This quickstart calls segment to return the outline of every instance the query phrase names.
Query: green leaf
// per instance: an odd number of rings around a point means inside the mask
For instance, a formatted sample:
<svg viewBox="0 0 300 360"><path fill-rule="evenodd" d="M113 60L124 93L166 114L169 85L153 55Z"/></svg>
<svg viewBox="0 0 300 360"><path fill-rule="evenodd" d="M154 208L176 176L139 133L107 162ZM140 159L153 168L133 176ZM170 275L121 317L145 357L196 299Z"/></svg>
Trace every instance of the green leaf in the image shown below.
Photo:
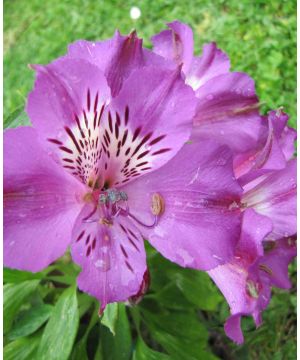
<svg viewBox="0 0 300 360"><path fill-rule="evenodd" d="M137 341L136 347L135 350L133 354L133 360L171 360L171 358L169 355L159 352L153 350L148 347L140 337L139 337Z"/></svg>
<svg viewBox="0 0 300 360"><path fill-rule="evenodd" d="M189 340L195 340L195 342L200 343L200 342L206 346L208 338L208 333L204 325L200 322L198 317L195 311L187 312L189 311L166 311L165 308L162 312L154 313L143 309L143 315L147 324L153 332L157 330L164 331L179 338L185 338Z"/></svg>
<svg viewBox="0 0 300 360"><path fill-rule="evenodd" d="M112 334L115 335L115 328L118 317L118 304L116 303L111 303L106 306L103 316L101 320L102 325L108 327Z"/></svg>
<svg viewBox="0 0 300 360"><path fill-rule="evenodd" d="M94 303L95 305L95 299L85 293L79 293L77 297L78 301L79 317L81 318L90 308Z"/></svg>
<svg viewBox="0 0 300 360"><path fill-rule="evenodd" d="M217 306L222 300L222 298L216 286L213 285L209 277L206 273L198 271L187 269L181 269L183 270L174 274L175 281L178 287L182 292L186 299L199 308L203 310L215 310Z"/></svg>
<svg viewBox="0 0 300 360"><path fill-rule="evenodd" d="M4 349L3 358L6 360L31 360L34 358L33 355L35 351L36 350L40 340L40 334L34 336L21 338L14 341L5 346Z"/></svg>
<svg viewBox="0 0 300 360"><path fill-rule="evenodd" d="M24 110L24 106L23 105L19 107L8 116L4 121L4 128L14 128L18 126L26 126L31 125L28 117Z"/></svg>
<svg viewBox="0 0 300 360"><path fill-rule="evenodd" d="M205 310L215 310L217 306L222 299L222 297L206 273L190 269L183 269L176 265L167 261L159 254L153 252L151 248L148 245L147 252L150 256L149 266L151 275L151 289L156 292L145 296L147 297L156 298L159 303L167 307L175 309L183 309L190 306L191 303L196 307Z"/></svg>
<svg viewBox="0 0 300 360"><path fill-rule="evenodd" d="M151 337L163 347L171 356L172 360L187 359L195 360L212 359L207 351L208 332L205 326L200 321L195 310L189 311L188 308L184 311L172 311L161 308L160 310L147 308L142 308L142 315Z"/></svg>
<svg viewBox="0 0 300 360"><path fill-rule="evenodd" d="M44 274L43 272L31 273L31 272L15 270L15 269L4 268L3 273L3 279L4 283L19 283L28 280L40 279L43 278Z"/></svg>
<svg viewBox="0 0 300 360"><path fill-rule="evenodd" d="M89 324L84 334L81 339L77 342L73 348L71 358L73 360L90 360L88 359L87 348L87 339L90 332L94 326L99 320L99 317L97 308L96 307L90 320Z"/></svg>
<svg viewBox="0 0 300 360"><path fill-rule="evenodd" d="M43 304L36 307L34 307L26 311L14 325L12 329L8 335L9 340L14 340L20 337L24 337L30 335L38 329L47 321L51 314L53 310L53 306L47 304Z"/></svg>
<svg viewBox="0 0 300 360"><path fill-rule="evenodd" d="M166 332L156 331L151 333L155 340L162 345L167 352L171 355L172 360L180 360L184 359L195 360L212 359L212 357L209 357L210 354L202 348L201 343L191 340L185 338L177 337L173 336Z"/></svg>
<svg viewBox="0 0 300 360"><path fill-rule="evenodd" d="M115 327L115 335L114 337L107 327L102 327L101 330L102 345L103 351L103 358L106 360L129 360L131 355L132 341L131 337L130 326L127 316L125 305L122 303L118 303L118 318Z"/></svg>
<svg viewBox="0 0 300 360"><path fill-rule="evenodd" d="M4 315L4 333L7 333L10 329L14 318L22 304L23 304L29 295L37 288L39 281L37 280L30 280L32 281L27 281L17 284L8 284L4 285L4 305L3 309Z"/></svg>
<svg viewBox="0 0 300 360"><path fill-rule="evenodd" d="M40 360L47 359L56 360L63 360L68 359L76 336L79 322L79 317L77 304L76 289L75 287L71 287L63 292L56 304L51 317L46 326L38 350L38 354L37 358Z"/></svg>
<svg viewBox="0 0 300 360"><path fill-rule="evenodd" d="M87 343L86 337L83 337L73 348L71 360L89 360L86 347Z"/></svg>
<svg viewBox="0 0 300 360"><path fill-rule="evenodd" d="M186 309L186 308L191 306L190 302L185 298L180 290L177 285L173 282L174 283L169 283L156 293L147 295L146 296L145 298L155 299L160 305L173 309Z"/></svg>

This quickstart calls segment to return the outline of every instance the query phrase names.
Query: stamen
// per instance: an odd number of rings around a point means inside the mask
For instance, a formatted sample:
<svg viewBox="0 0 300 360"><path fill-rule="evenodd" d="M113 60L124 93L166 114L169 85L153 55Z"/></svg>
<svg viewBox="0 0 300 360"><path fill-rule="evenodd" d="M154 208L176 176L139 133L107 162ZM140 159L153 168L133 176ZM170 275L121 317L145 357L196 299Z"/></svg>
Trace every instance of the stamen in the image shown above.
<svg viewBox="0 0 300 360"><path fill-rule="evenodd" d="M160 194L156 193L152 195L152 199L151 210L154 216L160 215L164 212L165 206L163 197Z"/></svg>
<svg viewBox="0 0 300 360"><path fill-rule="evenodd" d="M99 222L100 224L108 226L112 226L113 224L113 223L110 219L104 218L100 218Z"/></svg>
<svg viewBox="0 0 300 360"><path fill-rule="evenodd" d="M95 208L88 216L83 219L83 223L93 223L98 222L103 225L109 226L113 226L113 220L119 216L129 217L130 219L134 221L141 226L148 228L154 228L158 223L159 216L163 214L165 209L165 205L163 197L157 193L152 194L151 211L154 216L152 224L147 224L139 219L129 211L128 201L128 197L125 192L114 189L109 189L100 193L98 201L98 206L102 207L104 211L104 217L99 219L91 219L92 215L96 212L97 206Z"/></svg>
<svg viewBox="0 0 300 360"><path fill-rule="evenodd" d="M94 223L98 221L98 219L86 219L88 220L84 220L81 222L86 223Z"/></svg>
<svg viewBox="0 0 300 360"><path fill-rule="evenodd" d="M158 221L158 217L159 216L155 215L153 224L149 225L144 223L138 219L133 215L129 212L128 212L127 216L138 223L140 225L147 228L153 228L157 225Z"/></svg>
<svg viewBox="0 0 300 360"><path fill-rule="evenodd" d="M252 280L247 280L246 285L246 290L249 296L256 299L259 297L259 285Z"/></svg>
<svg viewBox="0 0 300 360"><path fill-rule="evenodd" d="M272 270L266 265L264 264L259 264L259 269L265 272L269 275L272 276L273 274Z"/></svg>

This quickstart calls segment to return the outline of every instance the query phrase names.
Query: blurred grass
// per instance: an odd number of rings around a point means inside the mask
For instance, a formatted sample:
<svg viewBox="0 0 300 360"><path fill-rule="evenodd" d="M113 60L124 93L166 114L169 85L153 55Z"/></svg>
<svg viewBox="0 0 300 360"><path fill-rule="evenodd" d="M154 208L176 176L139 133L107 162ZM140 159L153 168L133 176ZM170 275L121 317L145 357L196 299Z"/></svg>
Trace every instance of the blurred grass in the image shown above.
<svg viewBox="0 0 300 360"><path fill-rule="evenodd" d="M291 115L290 124L296 126L296 2L288 0L266 1L231 0L227 1L193 0L184 2L171 0L142 1L122 1L54 0L43 2L39 0L4 0L4 113L6 117L25 102L26 96L33 83L33 75L26 65L30 63L47 63L66 52L67 44L77 39L99 40L112 36L115 28L119 28L122 33L129 33L132 28L136 28L140 37L144 37L146 46L150 46L150 36L163 29L166 22L178 19L191 25L195 34L196 51L199 53L203 43L214 40L231 57L232 69L249 73L255 79L260 100L265 103L263 111L281 106ZM130 18L129 11L133 5L138 6L142 12L141 17L135 21Z"/></svg>
<svg viewBox="0 0 300 360"><path fill-rule="evenodd" d="M137 29L139 36L144 38L145 46L150 46L150 36L163 29L165 23L177 19L188 23L194 30L196 51L199 55L203 42L216 41L220 47L230 55L232 70L248 72L255 80L260 100L265 103L263 111L282 106L290 115L290 125L296 127L296 2L288 0L262 1L233 0L227 1L194 0L185 2L169 0L163 1L120 1L54 0L43 2L39 0L4 0L4 118L8 117L11 113L25 103L27 94L33 84L33 73L26 65L30 63L46 63L65 53L68 43L78 39L98 40L113 36L115 28L126 34L133 28ZM245 323L247 343L241 347L234 346L223 334L220 339L221 345L214 343L213 347L218 350L224 359L295 359L296 316L295 311L295 287L291 294L283 293L273 298L270 308L264 313L265 325L258 331L254 333L252 323L248 327ZM132 6L138 6L143 14L136 22L130 18L129 11ZM218 334L221 330L222 310L218 313L212 314L213 322L218 322ZM297 277L293 269L293 281Z"/></svg>

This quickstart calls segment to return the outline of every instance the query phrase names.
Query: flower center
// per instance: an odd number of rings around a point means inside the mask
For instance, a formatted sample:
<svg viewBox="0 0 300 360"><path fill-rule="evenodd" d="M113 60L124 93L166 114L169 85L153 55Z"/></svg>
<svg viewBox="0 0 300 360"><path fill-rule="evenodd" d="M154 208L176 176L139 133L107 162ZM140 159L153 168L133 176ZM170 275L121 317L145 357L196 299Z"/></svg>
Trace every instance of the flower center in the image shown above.
<svg viewBox="0 0 300 360"><path fill-rule="evenodd" d="M153 217L153 222L150 224L146 224L141 220L131 213L128 204L128 198L127 194L123 191L118 190L114 188L111 188L106 190L101 191L98 198L98 204L95 205L95 209L83 221L87 223L93 223L99 221L99 223L103 225L112 226L114 219L120 216L128 217L129 218L138 224L146 228L152 228L156 226L158 222L159 216L163 214L164 210L164 201L161 195L156 193L152 195L152 202L150 206ZM99 207L103 216L99 219L94 219L93 216L96 212Z"/></svg>

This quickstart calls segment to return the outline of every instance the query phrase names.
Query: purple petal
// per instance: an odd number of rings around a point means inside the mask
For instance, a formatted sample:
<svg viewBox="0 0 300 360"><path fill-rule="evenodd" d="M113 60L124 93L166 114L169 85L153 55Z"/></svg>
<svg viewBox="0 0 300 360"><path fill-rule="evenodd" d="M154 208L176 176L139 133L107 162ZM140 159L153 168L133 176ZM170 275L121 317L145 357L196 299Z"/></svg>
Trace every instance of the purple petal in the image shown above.
<svg viewBox="0 0 300 360"><path fill-rule="evenodd" d="M246 207L252 208L257 212L271 219L273 223L273 230L270 239L279 239L283 237L291 236L296 233L296 160L290 160L287 164L286 168L269 173L263 177L261 181L257 183L253 188L250 182L245 188L245 193L242 200Z"/></svg>
<svg viewBox="0 0 300 360"><path fill-rule="evenodd" d="M192 63L187 75L186 82L195 90L199 89L203 85L208 81L213 78L222 74L228 73L230 68L230 61L227 55L219 49L214 42L203 46L203 52L201 56L193 59Z"/></svg>
<svg viewBox="0 0 300 360"><path fill-rule="evenodd" d="M231 316L227 319L227 320L224 326L224 329L227 336L238 344L242 344L244 341L244 337L241 328L241 318L242 314L236 314Z"/></svg>
<svg viewBox="0 0 300 360"><path fill-rule="evenodd" d="M264 276L266 282L274 286L285 289L288 289L292 286L289 279L288 266L293 259L296 255L296 236L292 236L294 237L285 238L278 240L275 242L269 242L271 241L265 243L265 255L259 260L258 265Z"/></svg>
<svg viewBox="0 0 300 360"><path fill-rule="evenodd" d="M231 257L240 234L240 211L238 207L239 198L241 189L234 179L232 171L232 159L231 154L227 147L217 145L209 141L185 145L179 153L162 168L133 182L123 188L128 195L129 207L134 216L141 220L146 224L151 224L153 220L153 215L151 211L151 204L154 194L158 194L165 205L165 210L160 217L157 226L152 230L143 231L145 236L157 250L167 258L183 266L187 266L199 269L209 269L227 261Z"/></svg>
<svg viewBox="0 0 300 360"><path fill-rule="evenodd" d="M64 254L71 240L71 233L74 222L82 206L81 200L85 189L78 181L62 170L43 150L38 141L36 131L29 127L20 127L16 129L6 131L4 137L4 265L21 270L39 271Z"/></svg>
<svg viewBox="0 0 300 360"><path fill-rule="evenodd" d="M234 169L236 177L239 178L239 183L242 185L246 184L252 180L270 171L282 169L286 166L286 160L281 148L279 141L280 134L281 135L273 124L272 120L269 116L268 123L268 130L262 132L262 138L259 142L257 148L246 153L238 154L234 160Z"/></svg>
<svg viewBox="0 0 300 360"><path fill-rule="evenodd" d="M235 153L245 152L256 147L259 137L261 129L261 120L258 110L258 99L255 93L254 81L244 73L230 73L218 76L208 81L196 91L196 95L199 99L194 120L194 125L193 138L199 139L204 138L214 139L220 143L228 145Z"/></svg>
<svg viewBox="0 0 300 360"><path fill-rule="evenodd" d="M191 64L193 59L193 45L194 47L193 34L192 29L187 25L178 21L176 21L167 24L170 30L165 30L158 34L153 36L151 40L153 44L153 51L159 55L169 60L173 61L178 65L184 64L182 69L185 74L188 73Z"/></svg>
<svg viewBox="0 0 300 360"><path fill-rule="evenodd" d="M131 222L126 218L116 220L111 224L105 224L104 216L101 209L95 210L93 202L84 208L78 217L73 231L72 258L77 264L81 266L82 270L77 280L79 289L97 298L101 303L101 311L105 309L106 304L119 301L125 301L137 294L143 281L144 274L147 268L145 252L142 238L139 232Z"/></svg>
<svg viewBox="0 0 300 360"><path fill-rule="evenodd" d="M293 157L295 153L295 142L297 133L296 130L287 126L289 116L280 109L273 111L275 110L269 112L268 117L274 127L274 131L275 135L279 142L279 145L287 161Z"/></svg>
<svg viewBox="0 0 300 360"><path fill-rule="evenodd" d="M166 65L159 57L148 50L142 48L142 40L138 38L134 30L129 36L123 36L117 31L112 39L99 42L91 42L83 40L77 41L68 46L68 58L83 59L97 66L105 75L113 97L115 97L119 92L124 81L130 74L132 70L151 64L156 65Z"/></svg>
<svg viewBox="0 0 300 360"><path fill-rule="evenodd" d="M295 143L297 136L297 131L294 129L289 127L285 127L281 136L279 143L286 160L289 160L295 156Z"/></svg>
<svg viewBox="0 0 300 360"><path fill-rule="evenodd" d="M37 76L34 89L29 96L27 106L27 111L33 125L37 130L47 152L69 172L85 183L96 178L98 169L98 161L101 154L101 145L99 137L99 128L105 104L109 99L110 93L104 76L97 67L83 60L61 58L46 66L36 66Z"/></svg>
<svg viewBox="0 0 300 360"><path fill-rule="evenodd" d="M191 88L185 85L180 75L180 70L172 71L150 67L146 67L142 69L133 71L124 84L119 94L112 102L109 107L110 113L104 117L102 124L103 141L101 140L104 153L102 162L103 168L101 173L110 186L119 186L161 166L174 156L188 139L190 135L195 106L195 97Z"/></svg>
<svg viewBox="0 0 300 360"><path fill-rule="evenodd" d="M267 306L270 296L270 291L268 286L260 281L257 268L252 266L262 254L262 241L265 237L272 229L271 221L262 216L257 214L252 210L246 210L244 214L241 237L236 250L235 257L229 263L217 267L209 271L208 273L219 288L228 302L232 316L227 321L225 325L225 333L232 339L238 343L242 342L243 338L240 326L240 319L241 315L252 315L258 320L260 312Z"/></svg>

